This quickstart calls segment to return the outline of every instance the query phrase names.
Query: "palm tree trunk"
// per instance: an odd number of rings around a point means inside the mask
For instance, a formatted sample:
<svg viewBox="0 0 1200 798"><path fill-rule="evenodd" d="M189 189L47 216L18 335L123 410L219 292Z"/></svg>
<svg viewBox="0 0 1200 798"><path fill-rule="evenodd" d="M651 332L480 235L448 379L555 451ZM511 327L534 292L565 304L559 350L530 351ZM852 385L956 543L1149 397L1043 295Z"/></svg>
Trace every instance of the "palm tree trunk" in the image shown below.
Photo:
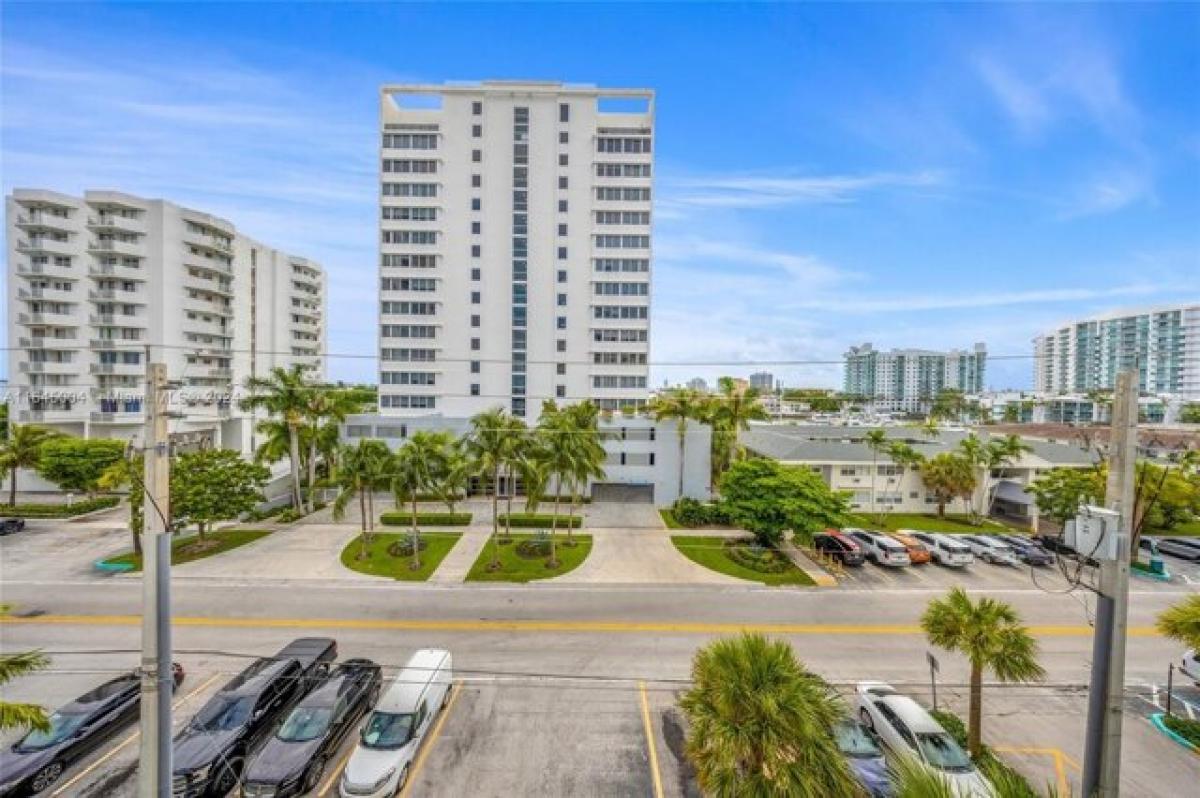
<svg viewBox="0 0 1200 798"><path fill-rule="evenodd" d="M877 466L877 452L872 448L873 459L872 460L871 487L871 502L872 512L875 516L877 521L880 519L876 497L876 483L878 471Z"/></svg>
<svg viewBox="0 0 1200 798"><path fill-rule="evenodd" d="M556 487L554 507L552 514L552 521L550 535L550 555L548 563L549 567L553 568L557 568L559 564L557 557L556 544L556 533L558 512L561 499L561 481Z"/></svg>
<svg viewBox="0 0 1200 798"><path fill-rule="evenodd" d="M944 518L945 512L945 501L939 498L938 503L938 518Z"/></svg>
<svg viewBox="0 0 1200 798"><path fill-rule="evenodd" d="M297 425L289 422L288 426L289 436L289 452L294 510L299 512L303 511L300 486L300 449Z"/></svg>
<svg viewBox="0 0 1200 798"><path fill-rule="evenodd" d="M368 555L367 552L367 542L368 538L367 523L368 516L366 504L367 500L361 485L359 488L360 518L361 533L360 540L360 559L366 559Z"/></svg>
<svg viewBox="0 0 1200 798"><path fill-rule="evenodd" d="M367 504L365 518L369 532L369 537L373 537L374 525L374 484L370 484L366 487L367 497Z"/></svg>
<svg viewBox="0 0 1200 798"><path fill-rule="evenodd" d="M968 725L968 747L971 757L977 760L981 752L982 691L982 665L972 661L970 677L970 695Z"/></svg>
<svg viewBox="0 0 1200 798"><path fill-rule="evenodd" d="M412 570L418 570L420 566L419 543L420 545L419 531L417 525L417 494L414 486L411 503L411 517L412 539L413 555Z"/></svg>
<svg viewBox="0 0 1200 798"><path fill-rule="evenodd" d="M575 542L573 538L573 520L577 502L577 494L575 481L573 479L571 483L570 501L568 507L568 516L566 524L566 532L567 538L566 545L570 546L574 546Z"/></svg>
<svg viewBox="0 0 1200 798"><path fill-rule="evenodd" d="M315 491L316 469L317 450L315 432L313 439L310 443L307 470L308 495L307 500L307 509L310 513L314 511L315 507Z"/></svg>
<svg viewBox="0 0 1200 798"><path fill-rule="evenodd" d="M679 437L679 449L680 457L677 500L684 497L684 479L685 457L686 435L686 418L680 420L678 433Z"/></svg>
<svg viewBox="0 0 1200 798"><path fill-rule="evenodd" d="M506 508L505 532L506 538L511 538L511 528L512 500L515 486L514 481L514 475L511 465L507 470Z"/></svg>
<svg viewBox="0 0 1200 798"><path fill-rule="evenodd" d="M14 464L10 470L10 494L9 507L15 509L16 504L17 488L17 477L18 467Z"/></svg>
<svg viewBox="0 0 1200 798"><path fill-rule="evenodd" d="M498 525L498 512L499 468L493 470L492 476L493 492L492 501L493 517L492 550L493 554L492 559L491 566L493 570L498 570L500 566L499 556Z"/></svg>

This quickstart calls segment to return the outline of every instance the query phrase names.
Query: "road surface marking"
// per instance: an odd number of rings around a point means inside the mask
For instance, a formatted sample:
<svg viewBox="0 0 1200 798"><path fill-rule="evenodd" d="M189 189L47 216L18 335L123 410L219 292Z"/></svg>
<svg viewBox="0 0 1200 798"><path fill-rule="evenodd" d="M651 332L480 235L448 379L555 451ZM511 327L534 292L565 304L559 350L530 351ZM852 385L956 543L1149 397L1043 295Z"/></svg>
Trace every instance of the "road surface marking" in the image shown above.
<svg viewBox="0 0 1200 798"><path fill-rule="evenodd" d="M1052 756L1054 763L1058 792L1063 795L1071 794L1065 765L1069 765L1077 771L1081 771L1079 764L1059 748L1017 747L998 747L994 749L1000 752Z"/></svg>
<svg viewBox="0 0 1200 798"><path fill-rule="evenodd" d="M452 708L462 690L456 683L452 685L450 699L442 710L427 739L423 742L410 771L404 789L398 794L397 798L406 798L410 794L420 772L429 754L440 735L441 731Z"/></svg>
<svg viewBox="0 0 1200 798"><path fill-rule="evenodd" d="M472 632L478 631L541 632L681 633L686 634L733 634L745 631L780 634L803 635L843 634L848 635L916 635L925 634L918 624L812 624L624 621L459 619L422 620L412 619L294 618L182 617L172 618L173 627L345 629L368 630ZM44 615L27 618L0 617L0 625L141 626L142 618L137 615ZM1055 637L1091 637L1094 629L1086 625L1034 625L1027 627L1033 635ZM1160 637L1154 626L1130 626L1127 631L1129 637Z"/></svg>
<svg viewBox="0 0 1200 798"><path fill-rule="evenodd" d="M77 774L51 794L52 798L56 798L129 745L136 741L140 736L140 731L136 731L86 768ZM175 709L207 688L223 674L218 673L213 675L194 690L184 697L179 699L172 704L172 708Z"/></svg>
<svg viewBox="0 0 1200 798"><path fill-rule="evenodd" d="M318 790L317 794L319 798L326 796L335 784L342 771L356 748L356 744L351 746L344 756L340 759L331 773L324 783Z"/></svg>
<svg viewBox="0 0 1200 798"><path fill-rule="evenodd" d="M663 789L656 747L655 737L650 715L645 682L641 681L639 685L640 700L642 717L647 743L655 798L663 798Z"/></svg>

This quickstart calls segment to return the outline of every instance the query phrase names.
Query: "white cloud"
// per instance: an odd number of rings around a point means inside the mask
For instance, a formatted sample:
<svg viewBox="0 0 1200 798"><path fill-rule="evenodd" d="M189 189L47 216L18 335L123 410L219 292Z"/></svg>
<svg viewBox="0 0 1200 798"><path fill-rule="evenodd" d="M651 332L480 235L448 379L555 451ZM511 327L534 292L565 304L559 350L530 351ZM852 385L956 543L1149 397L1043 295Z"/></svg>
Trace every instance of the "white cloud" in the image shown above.
<svg viewBox="0 0 1200 798"><path fill-rule="evenodd" d="M1153 188L1151 180L1144 172L1130 169L1119 169L1092 178L1079 188L1074 195L1064 201L1065 207L1059 216L1064 220L1115 212L1140 202L1153 199Z"/></svg>
<svg viewBox="0 0 1200 798"><path fill-rule="evenodd" d="M938 171L887 172L801 176L776 176L741 174L667 178L662 187L663 203L669 207L694 206L717 208L756 208L795 204L840 204L853 202L869 192L897 189L924 189L943 185L946 177Z"/></svg>

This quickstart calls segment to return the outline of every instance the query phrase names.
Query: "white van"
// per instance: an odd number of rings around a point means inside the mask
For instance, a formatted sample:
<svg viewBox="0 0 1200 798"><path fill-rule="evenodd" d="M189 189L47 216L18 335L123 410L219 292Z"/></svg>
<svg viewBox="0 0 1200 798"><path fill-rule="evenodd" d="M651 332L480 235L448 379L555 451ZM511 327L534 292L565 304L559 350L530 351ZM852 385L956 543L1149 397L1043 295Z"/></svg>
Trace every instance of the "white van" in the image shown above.
<svg viewBox="0 0 1200 798"><path fill-rule="evenodd" d="M360 732L360 739L343 772L339 786L341 798L389 798L399 793L407 782L415 755L438 713L448 701L453 677L451 654L447 650L423 649L413 654L406 665L392 681L365 722Z"/></svg>

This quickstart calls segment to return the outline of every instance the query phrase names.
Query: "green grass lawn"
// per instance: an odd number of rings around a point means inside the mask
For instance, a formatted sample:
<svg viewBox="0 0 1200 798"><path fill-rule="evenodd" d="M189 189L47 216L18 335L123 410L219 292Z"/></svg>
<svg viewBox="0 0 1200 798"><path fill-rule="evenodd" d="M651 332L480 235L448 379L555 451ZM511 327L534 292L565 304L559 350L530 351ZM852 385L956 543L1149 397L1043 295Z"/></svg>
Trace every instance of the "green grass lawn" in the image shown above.
<svg viewBox="0 0 1200 798"><path fill-rule="evenodd" d="M178 565L220 554L247 544L271 534L273 530L259 529L226 528L207 534L205 548L198 548L199 538L194 535L175 539L172 543L172 565ZM142 566L141 557L130 552L104 560L109 564L132 564L135 571L140 571Z"/></svg>
<svg viewBox="0 0 1200 798"><path fill-rule="evenodd" d="M664 523L668 529L684 529L683 525L678 522L670 508L660 508L658 511Z"/></svg>
<svg viewBox="0 0 1200 798"><path fill-rule="evenodd" d="M1010 527L994 519L985 520L981 525L971 525L964 514L948 514L943 518L939 518L935 515L891 513L884 515L881 524L873 514L855 514L850 517L851 525L872 529L882 528L893 531L900 529L955 534L1003 533L1016 530L1016 527Z"/></svg>
<svg viewBox="0 0 1200 798"><path fill-rule="evenodd" d="M671 539L676 548L686 557L694 562L711 570L731 576L768 585L811 585L815 584L806 573L790 563L788 569L779 573L765 573L747 567L731 559L727 554L723 544L727 538L719 536L699 536L673 535Z"/></svg>
<svg viewBox="0 0 1200 798"><path fill-rule="evenodd" d="M1154 536L1200 536L1200 518L1186 523L1179 524L1169 530L1153 529L1149 530L1145 533Z"/></svg>
<svg viewBox="0 0 1200 798"><path fill-rule="evenodd" d="M574 546L562 545L567 537L561 532L556 536L559 565L556 569L546 568L546 558L525 558L516 553L519 541L536 539L538 535L526 534L512 534L511 542L499 546L500 569L495 571L487 570L493 556L493 542L489 540L467 575L466 581L489 581L526 582L562 575L578 567L587 557L592 547L592 535L573 534Z"/></svg>
<svg viewBox="0 0 1200 798"><path fill-rule="evenodd" d="M368 547L366 559L358 559L361 549L361 538L355 537L341 552L340 561L347 568L365 574L405 581L426 581L461 537L460 533L438 532L423 532L422 537L427 547L420 552L421 567L415 570L411 568L411 556L398 557L389 553L388 548L393 542L410 537L407 533L376 533Z"/></svg>

